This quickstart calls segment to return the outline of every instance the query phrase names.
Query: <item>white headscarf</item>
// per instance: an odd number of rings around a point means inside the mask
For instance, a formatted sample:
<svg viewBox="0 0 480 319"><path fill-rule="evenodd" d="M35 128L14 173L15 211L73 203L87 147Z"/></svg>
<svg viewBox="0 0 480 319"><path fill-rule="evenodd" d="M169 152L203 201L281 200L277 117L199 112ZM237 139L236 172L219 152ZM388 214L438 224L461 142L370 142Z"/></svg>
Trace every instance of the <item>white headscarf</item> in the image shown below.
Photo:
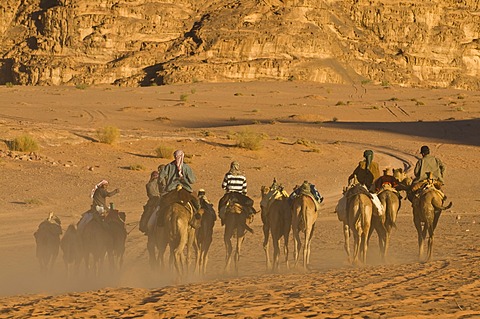
<svg viewBox="0 0 480 319"><path fill-rule="evenodd" d="M101 181L97 184L95 186L92 190L91 193L91 198L93 198L95 191L100 187L109 183L108 182L107 180L103 180Z"/></svg>
<svg viewBox="0 0 480 319"><path fill-rule="evenodd" d="M184 159L184 152L181 150L177 150L174 152L175 164L178 170L180 178L181 177L183 177L183 173L182 171Z"/></svg>

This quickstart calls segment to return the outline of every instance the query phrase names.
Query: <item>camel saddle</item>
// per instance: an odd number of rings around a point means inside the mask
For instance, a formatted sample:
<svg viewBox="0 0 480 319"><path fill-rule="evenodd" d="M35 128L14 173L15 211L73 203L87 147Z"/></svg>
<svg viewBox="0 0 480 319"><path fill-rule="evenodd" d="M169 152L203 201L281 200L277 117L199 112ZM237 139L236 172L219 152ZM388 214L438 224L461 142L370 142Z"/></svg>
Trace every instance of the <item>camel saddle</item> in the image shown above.
<svg viewBox="0 0 480 319"><path fill-rule="evenodd" d="M312 193L310 188L310 184L306 183L303 183L300 187L299 195L301 194L307 196L311 198L315 204L315 210L318 211L319 211L320 207L320 202L318 202Z"/></svg>

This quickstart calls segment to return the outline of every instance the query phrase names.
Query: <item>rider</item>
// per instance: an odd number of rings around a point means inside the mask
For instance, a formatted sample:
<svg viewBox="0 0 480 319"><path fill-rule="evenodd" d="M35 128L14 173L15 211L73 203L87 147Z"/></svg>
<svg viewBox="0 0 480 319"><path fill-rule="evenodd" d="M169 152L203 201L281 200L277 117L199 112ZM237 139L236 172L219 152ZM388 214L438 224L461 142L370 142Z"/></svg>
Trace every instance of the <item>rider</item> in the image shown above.
<svg viewBox="0 0 480 319"><path fill-rule="evenodd" d="M378 193L385 185L389 185L390 187L395 188L399 185L399 181L392 175L392 170L389 168L385 168L383 171L383 175L376 180L374 184L375 186L375 192Z"/></svg>
<svg viewBox="0 0 480 319"><path fill-rule="evenodd" d="M192 184L196 182L196 178L191 168L188 164L184 163L184 152L181 150L176 150L173 155L174 155L174 160L163 167L160 172L158 179L160 184L165 183L164 193L168 193L180 187L186 190L190 193L190 199L189 201L192 205L196 212L200 208L198 200L194 194L193 196Z"/></svg>
<svg viewBox="0 0 480 319"><path fill-rule="evenodd" d="M415 167L414 172L415 177L413 181L412 189L414 192L422 188L428 184L432 184L445 199L446 197L440 189L444 184L444 178L445 166L440 159L437 158L430 154L430 150L428 146L425 145L421 147L420 151L422 158L418 160Z"/></svg>
<svg viewBox="0 0 480 319"><path fill-rule="evenodd" d="M80 232L86 224L92 219L93 219L95 215L103 215L107 209L106 198L113 196L120 192L118 188L110 192L107 189L109 184L107 180L103 180L94 186L91 192L92 204L91 209L83 214L80 220L77 224L77 228Z"/></svg>
<svg viewBox="0 0 480 319"><path fill-rule="evenodd" d="M384 210L382 205L376 193L372 193L375 187L374 182L380 177L380 173L379 166L377 162L373 161L374 156L374 152L371 150L365 150L363 154L364 159L360 161L355 169L348 179L348 185L353 186L357 182L361 185L365 186L365 190L364 193L370 197L374 205L379 216L383 214ZM357 192L360 189L355 188ZM344 194L348 197L347 193ZM351 188L347 188L347 191Z"/></svg>
<svg viewBox="0 0 480 319"><path fill-rule="evenodd" d="M244 174L241 172L239 163L236 161L231 162L229 171L225 175L222 183L222 187L225 191L225 193L219 201L218 207L219 215L222 225L224 224L225 210L225 206L228 199L228 193L235 193L239 196L240 202L242 206L246 207L247 211L247 215L250 217L257 212L255 210L253 207L254 202L251 198L247 196L247 180Z"/></svg>
<svg viewBox="0 0 480 319"><path fill-rule="evenodd" d="M365 150L363 154L364 158L358 165L348 179L348 183L350 186L355 178L361 184L366 186L368 190L372 190L372 186L375 180L380 177L380 173L379 166L377 162L373 161L374 153L372 150Z"/></svg>
<svg viewBox="0 0 480 319"><path fill-rule="evenodd" d="M139 224L139 230L146 234L148 221L154 210L159 205L161 192L160 192L158 180L159 172L157 171L153 171L150 176L150 180L146 185L146 191L148 199L146 204L144 206L144 210L141 217Z"/></svg>
<svg viewBox="0 0 480 319"><path fill-rule="evenodd" d="M96 211L101 214L105 213L107 209L106 198L109 197L113 196L120 192L118 188L110 192L107 189L109 184L107 180L103 180L97 184L92 190L91 194L92 202L92 208Z"/></svg>

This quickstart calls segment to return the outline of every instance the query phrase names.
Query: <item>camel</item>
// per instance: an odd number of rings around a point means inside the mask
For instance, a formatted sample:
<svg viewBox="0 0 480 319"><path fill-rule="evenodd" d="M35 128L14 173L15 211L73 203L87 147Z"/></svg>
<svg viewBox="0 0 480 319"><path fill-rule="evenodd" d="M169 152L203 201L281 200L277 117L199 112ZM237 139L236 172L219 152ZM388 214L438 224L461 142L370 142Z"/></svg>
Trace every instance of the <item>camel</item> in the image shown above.
<svg viewBox="0 0 480 319"><path fill-rule="evenodd" d="M294 266L297 267L300 257L300 252L302 248L302 242L300 236L300 232L304 232L303 257L303 266L304 270L307 270L309 265L311 249L311 242L313 237L315 225L318 216L318 212L316 209L316 205L312 196L301 191L293 200L292 207L292 223L291 223L294 245Z"/></svg>
<svg viewBox="0 0 480 319"><path fill-rule="evenodd" d="M158 218L159 206L151 217L152 222L152 226L148 228L147 235L147 250L149 254L149 263L152 270L155 270L159 267L161 271L165 270L166 263L165 260L165 255L166 249L168 245L168 236L165 225L164 223L159 224Z"/></svg>
<svg viewBox="0 0 480 319"><path fill-rule="evenodd" d="M226 249L226 261L224 270L227 273L231 272L232 260L233 258L233 267L236 275L238 272L238 264L240 256L241 247L247 231L253 233L253 231L247 224L247 218L246 207L241 205L238 194L233 192L227 194L225 208L224 227L225 225L224 237L224 241ZM232 237L236 237L236 241L235 252L231 241Z"/></svg>
<svg viewBox="0 0 480 319"><path fill-rule="evenodd" d="M168 243L170 247L170 256L177 274L177 278L180 280L187 275L190 270L192 261L193 249L195 238L195 228L198 228L201 221L201 216L199 212L194 215L194 210L189 202L191 195L187 190L180 188L169 193L163 197L161 202L165 213L165 225L168 238ZM185 256L184 251L186 247L187 255Z"/></svg>
<svg viewBox="0 0 480 319"><path fill-rule="evenodd" d="M266 266L267 270L272 270L273 272L277 272L279 267L279 258L280 252L279 241L283 236L284 242L284 247L285 261L287 268L289 268L288 259L289 252L288 248L289 236L292 219L292 213L290 204L288 199L288 195L284 192L283 187L276 184L276 180L271 187L261 186L261 193L262 197L261 204L261 214L263 225L263 229L264 237L263 246L266 256ZM269 236L271 233L273 248L273 264L270 258L269 249Z"/></svg>
<svg viewBox="0 0 480 319"><path fill-rule="evenodd" d="M358 184L347 191L346 195L347 201L347 223L344 222L344 228L345 248L349 261L354 265L358 265L359 258L362 263L366 263L367 250L368 246L368 235L370 230L373 211L373 205L372 201L367 193L368 191ZM352 231L354 239L354 244L353 259L351 255L349 243L350 231Z"/></svg>
<svg viewBox="0 0 480 319"><path fill-rule="evenodd" d="M50 213L48 218L40 223L37 230L34 234L36 242L36 255L39 261L40 267L42 271L51 271L58 255L60 243L60 237L62 233L61 223L59 218L52 213Z"/></svg>
<svg viewBox="0 0 480 319"><path fill-rule="evenodd" d="M80 232L80 236L83 249L83 257L87 274L93 274L94 276L98 276L103 267L103 262L108 250L112 245L112 238L108 231L108 227L99 214L93 212L93 217L89 222L85 224ZM92 262L90 262L90 257L92 257Z"/></svg>
<svg viewBox="0 0 480 319"><path fill-rule="evenodd" d="M413 197L412 205L413 209L413 219L418 235L419 256L419 260L423 259L424 251L424 244L428 233L427 252L425 260L426 262L431 261L433 254L434 231L438 222L442 211L451 208L453 202L450 202L447 206L443 206L442 196L432 187L421 191L419 197Z"/></svg>
<svg viewBox="0 0 480 319"><path fill-rule="evenodd" d="M111 238L107 247L107 254L111 268L112 269L121 268L123 264L123 258L125 250L125 245L127 234L125 223L126 221L126 216L125 212L121 212L117 210L113 209L109 209L104 219L109 234Z"/></svg>
<svg viewBox="0 0 480 319"><path fill-rule="evenodd" d="M216 214L212 204L204 197L200 197L200 202L201 210L200 208L201 220L200 227L195 231L196 241L195 240L197 254L196 255L196 269L198 274L205 277L208 260L208 253L210 246L212 242L213 234L213 229L216 219Z"/></svg>
<svg viewBox="0 0 480 319"><path fill-rule="evenodd" d="M381 203L384 208L385 213L380 216L377 214L372 214L371 226L369 234L369 239L374 229L378 235L381 257L384 262L385 262L387 255L390 241L391 231L395 226L396 220L401 203L398 193L394 188L386 186L382 188L378 194Z"/></svg>
<svg viewBox="0 0 480 319"><path fill-rule="evenodd" d="M72 273L71 266L73 266L75 272L79 272L78 271L81 260L82 254L82 250L80 238L77 230L74 224L68 225L68 227L60 241L60 246L63 253L63 258L67 275L69 275Z"/></svg>

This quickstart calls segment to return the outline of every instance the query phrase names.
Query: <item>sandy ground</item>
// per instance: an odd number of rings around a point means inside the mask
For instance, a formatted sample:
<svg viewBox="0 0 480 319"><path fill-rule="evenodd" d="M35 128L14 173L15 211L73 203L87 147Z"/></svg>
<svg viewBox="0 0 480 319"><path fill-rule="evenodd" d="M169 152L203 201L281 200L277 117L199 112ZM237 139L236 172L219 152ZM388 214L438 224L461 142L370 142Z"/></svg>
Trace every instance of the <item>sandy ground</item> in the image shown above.
<svg viewBox="0 0 480 319"><path fill-rule="evenodd" d="M7 141L28 132L42 146L35 157L9 153L5 143L0 144L0 167L2 174L0 187L0 318L198 318L217 317L250 318L274 317L285 318L480 318L478 298L480 294L480 201L478 176L480 172L480 93L440 89L411 89L394 87L325 85L310 83L257 83L203 84L142 88L93 87L82 89L70 87L0 87L0 138ZM316 226L312 247L311 270L288 269L282 259L279 273L273 274L266 270L260 217L256 218L242 248L238 276L224 273L225 252L222 226L216 222L206 277L192 277L182 283L176 282L174 273L149 270L146 238L136 227L146 200L145 185L152 170L169 159L156 158L154 149L160 146L183 150L198 179L194 191L204 187L211 201L216 203L222 194L221 181L231 161L238 160L248 179L248 192L259 209L261 185L270 185L274 177L289 190L304 180L314 183L325 198ZM388 259L384 264L380 259L376 234L371 239L366 266L351 267L343 249L342 225L333 212L347 178L360 160L365 149L373 149L380 167L404 167L410 174L420 148L425 143L447 166L445 191L454 206L443 213L435 233L433 262L419 262L417 240L409 202L404 200L393 235ZM67 276L60 253L52 273L41 273L35 255L34 232L51 211L61 218L63 230L90 207L90 189L102 179L107 179L112 187L122 191L112 199L117 208L127 213L127 237L125 261L120 272L106 270L102 276L93 278L82 271L75 276ZM235 132L261 132L263 139L260 150L247 150L235 147ZM96 142L96 130L109 125L119 128L122 136L113 146Z"/></svg>

